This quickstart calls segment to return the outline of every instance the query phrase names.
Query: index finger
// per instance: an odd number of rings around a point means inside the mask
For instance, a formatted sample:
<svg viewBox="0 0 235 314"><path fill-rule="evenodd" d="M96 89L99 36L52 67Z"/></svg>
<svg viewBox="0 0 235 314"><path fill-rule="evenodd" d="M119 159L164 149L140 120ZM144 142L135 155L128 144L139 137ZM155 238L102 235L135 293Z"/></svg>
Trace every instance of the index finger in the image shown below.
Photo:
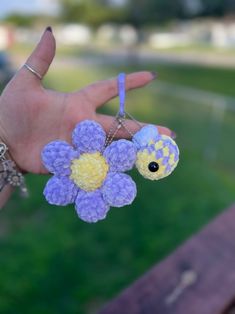
<svg viewBox="0 0 235 314"><path fill-rule="evenodd" d="M117 78L107 79L108 80L99 81L90 85L89 85L78 92L79 93L82 91L88 102L92 104L94 108L98 108L118 95L118 87ZM141 72L136 72L126 75L126 81L125 83L126 91L133 89L142 87L146 85L152 81L156 78L156 72L143 71Z"/></svg>

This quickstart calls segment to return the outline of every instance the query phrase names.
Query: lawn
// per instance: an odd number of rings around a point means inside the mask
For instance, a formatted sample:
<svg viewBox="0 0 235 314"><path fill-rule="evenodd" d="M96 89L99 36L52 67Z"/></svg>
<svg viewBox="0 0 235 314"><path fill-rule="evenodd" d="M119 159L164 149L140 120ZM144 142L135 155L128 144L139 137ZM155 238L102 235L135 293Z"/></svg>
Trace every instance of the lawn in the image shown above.
<svg viewBox="0 0 235 314"><path fill-rule="evenodd" d="M149 122L167 125L175 130L178 136L177 140L181 153L180 163L174 174L165 180L154 182L143 179L136 171L131 172L138 186L138 196L131 206L111 210L106 220L93 225L86 224L78 219L73 207L59 207L49 206L42 197L43 187L48 178L44 176L27 175L27 181L30 191L30 198L22 201L16 192L0 215L0 313L9 314L21 313L28 314L57 314L94 313L108 300L137 278L155 263L170 253L181 243L234 201L235 190L234 179L234 151L230 138L235 132L235 115L230 112L225 113L217 141L213 140L213 122L211 108L205 104L198 104L195 98L190 102L179 99L170 93L166 95L159 93L156 80L151 85L140 90L129 92L127 100L127 110L138 118ZM148 68L159 73L159 80L185 85L228 95L235 96L234 79L235 71L211 68L161 65L155 64ZM76 89L95 80L115 75L119 72L144 69L143 65L117 67L86 65L81 63L78 67L62 67L53 66L45 82L47 86L67 91ZM113 101L103 108L103 112L114 113L117 108L117 101ZM207 148L212 147L217 153L216 159L211 160L206 157Z"/></svg>

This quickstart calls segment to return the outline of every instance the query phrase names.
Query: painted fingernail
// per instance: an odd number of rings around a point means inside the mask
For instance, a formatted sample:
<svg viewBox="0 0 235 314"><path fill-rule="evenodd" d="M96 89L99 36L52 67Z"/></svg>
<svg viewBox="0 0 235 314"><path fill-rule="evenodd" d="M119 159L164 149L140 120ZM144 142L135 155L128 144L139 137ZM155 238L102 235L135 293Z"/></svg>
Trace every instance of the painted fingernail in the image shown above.
<svg viewBox="0 0 235 314"><path fill-rule="evenodd" d="M151 74L152 74L152 78L153 80L157 78L157 76L158 76L156 72L152 71Z"/></svg>
<svg viewBox="0 0 235 314"><path fill-rule="evenodd" d="M171 131L171 135L170 135L172 139L176 139L177 136L175 132L173 131Z"/></svg>
<svg viewBox="0 0 235 314"><path fill-rule="evenodd" d="M52 33L52 27L50 26L49 25L46 29L46 31L48 31Z"/></svg>

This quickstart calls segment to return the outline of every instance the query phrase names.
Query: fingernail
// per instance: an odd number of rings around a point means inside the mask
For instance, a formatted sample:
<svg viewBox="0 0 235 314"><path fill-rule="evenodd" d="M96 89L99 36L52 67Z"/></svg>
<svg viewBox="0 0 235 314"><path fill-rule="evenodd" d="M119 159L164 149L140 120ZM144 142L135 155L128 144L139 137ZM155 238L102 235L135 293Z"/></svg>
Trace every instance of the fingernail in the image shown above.
<svg viewBox="0 0 235 314"><path fill-rule="evenodd" d="M52 33L52 27L50 26L49 25L46 29L46 31L48 31Z"/></svg>
<svg viewBox="0 0 235 314"><path fill-rule="evenodd" d="M152 78L153 80L157 78L157 76L158 76L156 72L152 71L151 74L152 74Z"/></svg>
<svg viewBox="0 0 235 314"><path fill-rule="evenodd" d="M171 131L171 135L170 135L172 139L176 139L177 136L175 132L173 131Z"/></svg>

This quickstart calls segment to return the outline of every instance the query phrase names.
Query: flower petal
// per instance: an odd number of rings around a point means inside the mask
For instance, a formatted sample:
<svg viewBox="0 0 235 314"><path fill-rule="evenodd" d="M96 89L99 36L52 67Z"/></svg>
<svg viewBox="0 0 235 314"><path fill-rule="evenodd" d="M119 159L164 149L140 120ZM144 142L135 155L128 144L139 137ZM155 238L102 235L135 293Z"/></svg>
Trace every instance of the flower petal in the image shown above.
<svg viewBox="0 0 235 314"><path fill-rule="evenodd" d="M133 166L135 162L136 158L136 149L134 144L130 141L124 139L120 139L122 140L115 141L110 144L104 151L104 155L110 167L110 171L125 171L130 170Z"/></svg>
<svg viewBox="0 0 235 314"><path fill-rule="evenodd" d="M46 167L48 171L57 175L65 176L69 176L71 172L70 167L71 160L75 158L79 155L67 142L58 140L48 143L43 149L41 155L44 166Z"/></svg>
<svg viewBox="0 0 235 314"><path fill-rule="evenodd" d="M83 220L87 222L92 223L96 222L105 218L108 211L109 211L109 207L107 203L105 203L102 197L100 190L95 190L97 191L90 192L80 191L77 196L75 204L76 204L75 208L79 217Z"/></svg>
<svg viewBox="0 0 235 314"><path fill-rule="evenodd" d="M105 142L106 135L105 132L100 124L92 120L85 120L77 124L72 134L72 139L73 143L78 150L78 151L82 153L85 152L93 152L100 151L103 149Z"/></svg>
<svg viewBox="0 0 235 314"><path fill-rule="evenodd" d="M79 190L78 191L78 187L68 178L66 177L62 177L52 176L54 177L50 178L45 187L43 193L47 201L51 204L58 205L62 205L64 206L74 202Z"/></svg>
<svg viewBox="0 0 235 314"><path fill-rule="evenodd" d="M109 173L103 185L102 190L102 194L105 201L111 206L117 207L121 207L132 203L135 197L137 192L135 183L131 178L129 175L121 173Z"/></svg>

